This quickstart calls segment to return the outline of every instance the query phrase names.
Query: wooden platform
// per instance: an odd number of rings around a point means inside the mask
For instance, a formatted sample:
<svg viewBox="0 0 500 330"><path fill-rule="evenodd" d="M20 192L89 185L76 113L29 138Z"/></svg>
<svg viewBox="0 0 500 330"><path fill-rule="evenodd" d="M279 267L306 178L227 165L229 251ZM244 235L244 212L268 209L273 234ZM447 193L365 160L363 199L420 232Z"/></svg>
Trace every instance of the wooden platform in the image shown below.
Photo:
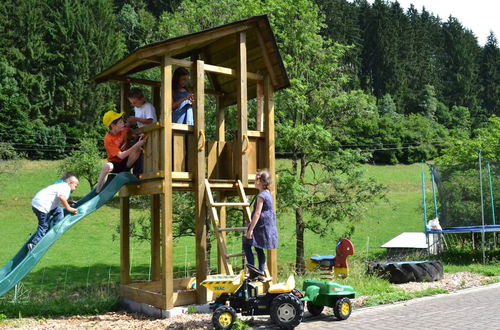
<svg viewBox="0 0 500 330"><path fill-rule="evenodd" d="M161 176L160 178L143 180L138 184L132 184L122 187L119 193L119 197L125 197L139 195L154 195L163 193L163 179ZM193 179L191 173L187 172L173 172L172 187L174 191L195 191L196 187ZM214 180L209 180L211 188L216 191L234 190L236 187L236 182L233 180L216 179ZM255 194L259 191L255 187L254 183L255 177L245 188L249 195Z"/></svg>

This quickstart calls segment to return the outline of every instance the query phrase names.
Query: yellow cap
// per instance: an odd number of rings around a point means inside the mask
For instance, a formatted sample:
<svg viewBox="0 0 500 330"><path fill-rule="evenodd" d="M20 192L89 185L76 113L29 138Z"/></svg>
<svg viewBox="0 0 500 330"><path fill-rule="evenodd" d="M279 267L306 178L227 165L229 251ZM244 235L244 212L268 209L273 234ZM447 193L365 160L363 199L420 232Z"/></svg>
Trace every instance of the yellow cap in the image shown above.
<svg viewBox="0 0 500 330"><path fill-rule="evenodd" d="M116 120L122 117L124 115L123 111L122 113L118 113L112 110L110 110L105 113L103 117L103 123L106 127L110 127L111 123Z"/></svg>

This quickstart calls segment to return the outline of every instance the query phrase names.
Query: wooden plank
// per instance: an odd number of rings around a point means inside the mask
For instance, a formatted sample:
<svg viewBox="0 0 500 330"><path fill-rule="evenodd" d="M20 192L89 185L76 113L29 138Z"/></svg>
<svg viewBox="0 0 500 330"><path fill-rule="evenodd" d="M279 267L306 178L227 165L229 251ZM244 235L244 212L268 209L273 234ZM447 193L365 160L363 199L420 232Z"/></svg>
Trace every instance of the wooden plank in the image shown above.
<svg viewBox="0 0 500 330"><path fill-rule="evenodd" d="M274 103L273 88L269 76L266 76L264 80L265 106L264 105L265 119L265 128L264 130L266 134L265 150L266 158L265 164L272 177L272 184L269 188L272 194L274 203L276 203L276 183L275 150L275 135L274 112ZM274 282L277 282L278 277L277 254L276 248L275 250L268 250L267 265ZM275 209L276 211L276 204Z"/></svg>
<svg viewBox="0 0 500 330"><path fill-rule="evenodd" d="M275 71L274 73L273 65L268 54L267 49L269 49L264 40L258 29L256 29L256 33L259 44L262 52L262 56L267 69L268 74L271 80L271 82L273 86L277 86L278 85L276 75Z"/></svg>
<svg viewBox="0 0 500 330"><path fill-rule="evenodd" d="M173 307L168 308L166 304L166 296L160 293L148 291L145 291L135 287L126 285L120 285L120 296L138 303L142 303L146 304L162 309L169 309Z"/></svg>
<svg viewBox="0 0 500 330"><path fill-rule="evenodd" d="M182 291L178 291L173 293L173 302L174 306L184 306L194 304L196 304L197 300L196 290L186 290Z"/></svg>
<svg viewBox="0 0 500 330"><path fill-rule="evenodd" d="M186 156L186 150L187 146L185 144L185 134L183 133L173 132L173 171L178 172L185 172Z"/></svg>
<svg viewBox="0 0 500 330"><path fill-rule="evenodd" d="M120 284L126 284L130 283L130 222L130 218L129 197L121 197L120 200L120 276Z"/></svg>
<svg viewBox="0 0 500 330"><path fill-rule="evenodd" d="M244 151L244 140L247 136L248 127L247 108L247 78L246 37L246 33L241 31L239 35L238 54L238 68L237 97L238 119L238 134L237 138L238 144L235 155L235 160L237 164L237 176L245 186L248 184L248 162L247 155Z"/></svg>
<svg viewBox="0 0 500 330"><path fill-rule="evenodd" d="M162 251L162 292L164 293L166 301L165 305L167 310L173 308L173 239L172 220L173 216L172 185L172 115L172 64L169 63L169 58L165 56L163 60L162 77L162 99L163 125L164 128L162 142L163 155L162 166L164 170L164 176L162 196L163 200L162 225L162 236L163 240Z"/></svg>
<svg viewBox="0 0 500 330"><path fill-rule="evenodd" d="M240 197L240 200L248 204L249 205L248 199L245 192L244 187L241 181L239 179L237 184L239 197ZM243 214L247 225L250 224L251 220L251 212L249 206L245 206L247 207L243 207Z"/></svg>
<svg viewBox="0 0 500 330"><path fill-rule="evenodd" d="M221 207L218 211L219 215L219 234L226 247L226 232L220 230L226 227L227 223L227 215L225 207ZM224 271L228 273L232 271L227 264L227 259L223 257L222 252L219 248L217 248L218 254L218 269L219 273L223 273ZM217 193L219 201L226 201L226 193L223 191ZM227 248L226 251L227 254Z"/></svg>
<svg viewBox="0 0 500 330"><path fill-rule="evenodd" d="M257 172L258 166L257 168L258 156L258 150L257 145L258 140L255 138L249 138L248 145L249 143L248 149L246 153L247 154L248 164L247 173L250 174L254 174Z"/></svg>
<svg viewBox="0 0 500 330"><path fill-rule="evenodd" d="M193 173L183 171L181 172L172 172L172 179L175 180L183 180L188 181L193 180Z"/></svg>
<svg viewBox="0 0 500 330"><path fill-rule="evenodd" d="M255 26L256 25L249 23L251 24L245 24L234 26L223 27L209 33L196 35L189 37L185 37L169 43L168 44L141 50L137 52L136 56L141 59L167 54L180 53L184 50L186 50L191 47L198 46L198 48L204 43L210 42L214 40L247 30Z"/></svg>
<svg viewBox="0 0 500 330"><path fill-rule="evenodd" d="M172 129L173 131L186 132L194 132L194 127L189 125L185 124L172 123Z"/></svg>
<svg viewBox="0 0 500 330"><path fill-rule="evenodd" d="M160 85L156 86L152 86L151 89L152 97L151 102L153 105L155 109L155 112L157 116L157 118L160 118L161 110L161 92Z"/></svg>
<svg viewBox="0 0 500 330"><path fill-rule="evenodd" d="M203 142L202 148L196 148L196 157L194 162L195 182L196 192L195 190L196 210L196 222L195 226L196 248L196 272L197 284L206 279L208 272L207 265L208 267L206 237L205 214L206 209L205 198L205 146ZM195 100L194 104L195 130L197 136L204 135L205 128L204 87L205 80L204 69L204 62L197 59L195 71ZM207 289L201 285L197 285L197 302L202 304L207 302Z"/></svg>
<svg viewBox="0 0 500 330"><path fill-rule="evenodd" d="M160 241L161 237L160 232L160 210L161 206L159 194L155 194L151 196L152 203L151 201L151 277L153 281L159 281L161 276L160 245L161 247Z"/></svg>
<svg viewBox="0 0 500 330"><path fill-rule="evenodd" d="M120 105L120 111L125 113L127 117L129 114L130 116L130 103L128 99L128 94L130 90L130 83L125 82L120 84L121 86Z"/></svg>
<svg viewBox="0 0 500 330"><path fill-rule="evenodd" d="M234 207L249 206L249 203L245 202L238 203L236 202L213 202L208 206L215 207Z"/></svg>
<svg viewBox="0 0 500 330"><path fill-rule="evenodd" d="M264 131L264 93L263 86L261 82L257 82L256 85L256 117L256 130L260 132Z"/></svg>
<svg viewBox="0 0 500 330"><path fill-rule="evenodd" d="M221 98L223 97L217 97L216 102L216 116L217 126L216 137L217 141L225 141L225 108L221 106Z"/></svg>
<svg viewBox="0 0 500 330"><path fill-rule="evenodd" d="M222 227L216 208L214 207L209 207L213 227L217 242L218 254L218 262L220 262L219 267L219 272L231 275L233 275L233 271L231 266L228 262L226 257L227 253L226 242L225 237L226 239L225 233L222 233L218 230ZM214 204L214 201L211 190L210 185L207 179L205 179L205 191L208 205ZM225 220L223 225L225 227Z"/></svg>
<svg viewBox="0 0 500 330"><path fill-rule="evenodd" d="M231 228L219 228L218 230L222 232L243 232L247 230L247 227L233 227Z"/></svg>
<svg viewBox="0 0 500 330"><path fill-rule="evenodd" d="M142 182L139 184L130 184L125 186L120 189L119 193L119 197L124 197L136 195L141 195L158 194L163 192L164 185L162 180L153 180L151 181Z"/></svg>

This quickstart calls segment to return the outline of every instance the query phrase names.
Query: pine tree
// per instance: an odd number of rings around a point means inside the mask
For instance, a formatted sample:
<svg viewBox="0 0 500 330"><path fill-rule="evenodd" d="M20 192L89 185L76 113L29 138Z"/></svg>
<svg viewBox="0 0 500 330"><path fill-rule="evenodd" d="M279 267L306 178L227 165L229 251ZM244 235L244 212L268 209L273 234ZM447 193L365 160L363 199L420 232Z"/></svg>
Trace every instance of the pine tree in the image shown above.
<svg viewBox="0 0 500 330"><path fill-rule="evenodd" d="M495 115L500 117L500 50L495 35L491 32L484 47L481 51L479 75L480 77L481 90L480 95L482 106L487 110L488 116Z"/></svg>

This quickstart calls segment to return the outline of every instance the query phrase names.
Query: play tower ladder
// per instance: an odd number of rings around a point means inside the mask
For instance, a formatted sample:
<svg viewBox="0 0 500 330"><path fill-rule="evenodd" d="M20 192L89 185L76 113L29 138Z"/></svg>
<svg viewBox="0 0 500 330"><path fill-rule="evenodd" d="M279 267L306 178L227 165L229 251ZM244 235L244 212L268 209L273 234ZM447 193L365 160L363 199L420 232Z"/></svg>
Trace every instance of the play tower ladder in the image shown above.
<svg viewBox="0 0 500 330"><path fill-rule="evenodd" d="M241 181L237 180L236 187L237 191L240 198L240 202L215 202L213 198L212 191L209 181L205 178L205 187L207 195L207 205L210 210L210 214L220 254L222 260L222 264L226 274L234 275L232 266L229 260L232 258L244 256L244 253L230 254L227 251L225 235L223 233L231 231L235 231L246 232L247 227L225 227L220 221L217 208L220 207L241 207L243 210L243 214L247 225L250 223L251 219L250 203L249 203Z"/></svg>

